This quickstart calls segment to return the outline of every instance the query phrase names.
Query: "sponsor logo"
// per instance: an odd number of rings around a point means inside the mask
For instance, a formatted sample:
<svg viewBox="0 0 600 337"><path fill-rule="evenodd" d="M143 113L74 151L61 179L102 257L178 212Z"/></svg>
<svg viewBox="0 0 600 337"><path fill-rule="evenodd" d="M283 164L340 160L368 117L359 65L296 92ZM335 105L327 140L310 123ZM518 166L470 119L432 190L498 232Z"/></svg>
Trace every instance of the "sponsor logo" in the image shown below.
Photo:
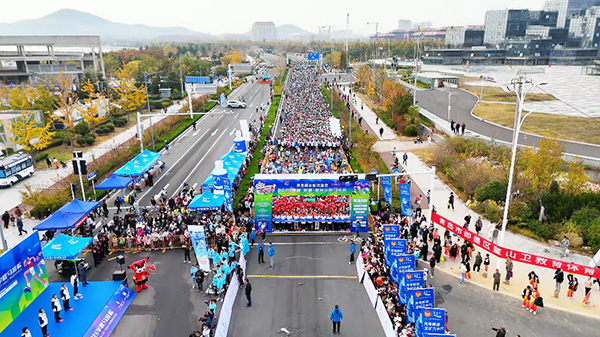
<svg viewBox="0 0 600 337"><path fill-rule="evenodd" d="M406 274L406 279L408 279L408 280L412 279L413 275L411 273L407 273L409 274Z"/></svg>
<svg viewBox="0 0 600 337"><path fill-rule="evenodd" d="M428 318L431 317L431 312L428 310L424 311L425 318L426 317Z"/></svg>
<svg viewBox="0 0 600 337"><path fill-rule="evenodd" d="M418 292L415 292L415 296L417 297L421 297L422 293L420 291L416 291Z"/></svg>
<svg viewBox="0 0 600 337"><path fill-rule="evenodd" d="M273 194L273 193L275 190L275 184L271 185L267 185L262 182L260 182L255 185L256 194L258 195L267 194Z"/></svg>

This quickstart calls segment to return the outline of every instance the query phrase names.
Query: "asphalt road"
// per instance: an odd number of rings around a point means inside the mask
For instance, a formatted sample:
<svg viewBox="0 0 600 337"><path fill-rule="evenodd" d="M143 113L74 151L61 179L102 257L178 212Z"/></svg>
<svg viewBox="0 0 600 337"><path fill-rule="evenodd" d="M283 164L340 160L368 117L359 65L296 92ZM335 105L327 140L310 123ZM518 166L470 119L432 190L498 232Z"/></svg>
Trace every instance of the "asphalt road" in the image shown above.
<svg viewBox="0 0 600 337"><path fill-rule="evenodd" d="M195 189L199 189L214 167L216 161L233 148L234 130L240 130L240 120L246 119L249 125L254 122L258 126L260 113L256 111L256 107L269 102L270 96L270 85L255 83L244 84L230 95L231 98L243 97L246 101L248 107L235 109L216 107L212 113L202 118L197 124L196 132L191 127L176 141L171 144L169 152L164 154L161 158L166 164L166 169L155 180L153 188L146 188L143 192L138 194L141 205L149 205L151 198L165 188L170 196L180 190L186 182L191 186L197 185ZM266 110L261 114L266 114Z"/></svg>
<svg viewBox="0 0 600 337"><path fill-rule="evenodd" d="M270 270L268 256L265 256L265 264L258 264L255 248L248 255L247 274L253 289L252 297L253 307L246 307L247 302L243 290L239 292L234 305L228 336L285 336L277 333L282 328L286 328L296 336L332 336L332 328L329 316L335 305L338 304L344 316L341 326L341 334L348 336L381 336L383 332L375 312L370 303L364 288L357 280L355 265L348 265L349 244L337 242L338 235L327 236L307 235L267 237L267 242L272 240L275 246L275 268Z"/></svg>
<svg viewBox="0 0 600 337"><path fill-rule="evenodd" d="M495 336L495 332L490 327L505 327L508 331L507 336L513 337L519 334L523 337L546 336L594 336L598 334L597 329L600 320L553 309L539 308L536 316L522 308L520 299L502 295L491 290L492 282L490 273L490 288L486 289L468 282L463 285L459 284L458 278L438 270L434 279L429 278L428 282L436 288L436 306L447 310L449 318L448 326L451 332L461 337L476 337ZM420 267L424 265L423 261L419 261Z"/></svg>
<svg viewBox="0 0 600 337"><path fill-rule="evenodd" d="M451 90L456 93L451 100L451 114L450 118L458 122L466 124L466 129L491 138L507 142L512 142L513 130L495 125L474 116L470 114L477 102L477 97L462 90ZM433 90L417 90L416 100L418 101L418 105L440 117L445 120L448 120L448 91L435 89ZM600 158L600 147L595 145L563 141L565 152L574 155L595 158ZM519 144L528 146L539 147L539 142L542 137L530 134L521 133L519 135Z"/></svg>

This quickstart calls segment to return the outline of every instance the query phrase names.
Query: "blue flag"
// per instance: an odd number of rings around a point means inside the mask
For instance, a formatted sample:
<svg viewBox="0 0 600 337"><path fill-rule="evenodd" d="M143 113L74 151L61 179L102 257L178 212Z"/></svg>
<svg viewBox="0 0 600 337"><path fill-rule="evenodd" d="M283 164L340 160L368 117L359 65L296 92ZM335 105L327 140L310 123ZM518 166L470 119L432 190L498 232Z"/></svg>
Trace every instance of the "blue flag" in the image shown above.
<svg viewBox="0 0 600 337"><path fill-rule="evenodd" d="M385 177L381 177L382 186L384 198L385 202L390 206L392 206L392 188L391 177L389 176L383 176Z"/></svg>
<svg viewBox="0 0 600 337"><path fill-rule="evenodd" d="M228 212L233 212L232 193L232 189L231 182L228 177L224 177L224 198L225 210Z"/></svg>
<svg viewBox="0 0 600 337"><path fill-rule="evenodd" d="M425 286L424 281L424 271L405 271L399 273L398 290L398 295L400 303L406 303L407 299L407 291L414 289L422 288Z"/></svg>
<svg viewBox="0 0 600 337"><path fill-rule="evenodd" d="M417 289L412 289L407 291L407 306L406 304L408 323L415 323L417 316L417 308L433 308L435 304L434 295L434 288L419 288Z"/></svg>
<svg viewBox="0 0 600 337"><path fill-rule="evenodd" d="M407 216L411 216L412 214L412 208L410 190L410 184L408 183L400 183L399 186L400 191L401 211L402 215Z"/></svg>
<svg viewBox="0 0 600 337"><path fill-rule="evenodd" d="M422 337L426 334L436 333L437 334L441 334L445 333L445 309L423 308L417 309L417 317L415 326L416 330L416 337Z"/></svg>
<svg viewBox="0 0 600 337"><path fill-rule="evenodd" d="M388 266L397 258L405 254L406 254L406 240L402 239L395 239L391 240L384 240L384 250L386 262Z"/></svg>
<svg viewBox="0 0 600 337"><path fill-rule="evenodd" d="M383 236L384 240L396 239L400 238L400 226L396 225L384 225L383 228Z"/></svg>
<svg viewBox="0 0 600 337"><path fill-rule="evenodd" d="M398 282L399 273L405 271L409 271L414 270L415 264L415 256L410 254L405 254L407 255L402 255L394 259L391 268L391 278L393 282Z"/></svg>

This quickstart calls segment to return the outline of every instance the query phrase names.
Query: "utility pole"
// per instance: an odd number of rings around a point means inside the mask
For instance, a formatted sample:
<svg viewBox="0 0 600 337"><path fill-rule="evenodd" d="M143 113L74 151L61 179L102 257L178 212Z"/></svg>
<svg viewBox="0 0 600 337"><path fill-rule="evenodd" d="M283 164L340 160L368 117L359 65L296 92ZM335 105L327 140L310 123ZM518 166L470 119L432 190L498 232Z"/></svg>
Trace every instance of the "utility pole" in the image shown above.
<svg viewBox="0 0 600 337"><path fill-rule="evenodd" d="M378 32L379 34L378 27L379 22L367 22L367 25L375 25L375 37L373 40L373 50L374 48L373 57L375 59L377 57L376 44L378 37Z"/></svg>
<svg viewBox="0 0 600 337"><path fill-rule="evenodd" d="M447 119L450 124L451 108L451 97L456 93L449 90L448 91L448 114Z"/></svg>
<svg viewBox="0 0 600 337"><path fill-rule="evenodd" d="M147 100L147 108L149 113L151 112L150 107L149 97L148 90L148 73L144 73L145 85ZM153 130L153 124L151 118L149 119L150 125L151 135L153 151L155 148L155 142Z"/></svg>
<svg viewBox="0 0 600 337"><path fill-rule="evenodd" d="M179 59L180 77L180 81L181 93L183 96L184 88L183 79L182 62L182 57L180 54Z"/></svg>
<svg viewBox="0 0 600 337"><path fill-rule="evenodd" d="M83 152L81 151L74 151L73 154L73 158L74 158L72 162L75 175L76 174L78 174L80 182L80 184L82 192L82 200L86 202L86 198L85 191L83 183L82 174L87 174L87 170L86 163L85 159L83 159Z"/></svg>
<svg viewBox="0 0 600 337"><path fill-rule="evenodd" d="M348 36L350 31L349 26L349 19L350 15L351 14L347 13L346 20L346 35L345 44L346 60L345 65L346 63L346 68L345 70L346 72L349 66L349 47Z"/></svg>
<svg viewBox="0 0 600 337"><path fill-rule="evenodd" d="M416 106L417 83L418 69L418 62L420 50L420 40L421 36L419 36L423 33L418 33L418 39L414 40L416 41L414 52L415 58L414 56L415 62L414 83L413 104L414 105Z"/></svg>

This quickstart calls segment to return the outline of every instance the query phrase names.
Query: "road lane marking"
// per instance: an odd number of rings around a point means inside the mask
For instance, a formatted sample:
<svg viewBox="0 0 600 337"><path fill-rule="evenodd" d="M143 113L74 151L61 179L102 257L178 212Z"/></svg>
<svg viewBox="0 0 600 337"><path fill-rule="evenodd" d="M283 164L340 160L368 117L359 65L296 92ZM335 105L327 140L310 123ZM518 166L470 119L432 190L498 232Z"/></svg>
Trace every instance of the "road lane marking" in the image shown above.
<svg viewBox="0 0 600 337"><path fill-rule="evenodd" d="M195 190L198 183L194 183L194 186L193 184L192 189L194 189Z"/></svg>
<svg viewBox="0 0 600 337"><path fill-rule="evenodd" d="M199 166L203 161L207 155L211 152L215 145L217 145L221 137L225 135L226 131L224 131L217 139L204 155L198 162L183 181L179 187L174 191L173 195L177 194L180 189L182 188L185 183Z"/></svg>
<svg viewBox="0 0 600 337"><path fill-rule="evenodd" d="M211 135L211 137L215 135L217 134L215 133L217 133L219 129L217 128Z"/></svg>
<svg viewBox="0 0 600 337"><path fill-rule="evenodd" d="M289 279L357 279L357 276L330 275L247 275L246 278L268 278Z"/></svg>
<svg viewBox="0 0 600 337"><path fill-rule="evenodd" d="M232 130L229 135L233 135L235 133L236 129L235 128L233 129Z"/></svg>

